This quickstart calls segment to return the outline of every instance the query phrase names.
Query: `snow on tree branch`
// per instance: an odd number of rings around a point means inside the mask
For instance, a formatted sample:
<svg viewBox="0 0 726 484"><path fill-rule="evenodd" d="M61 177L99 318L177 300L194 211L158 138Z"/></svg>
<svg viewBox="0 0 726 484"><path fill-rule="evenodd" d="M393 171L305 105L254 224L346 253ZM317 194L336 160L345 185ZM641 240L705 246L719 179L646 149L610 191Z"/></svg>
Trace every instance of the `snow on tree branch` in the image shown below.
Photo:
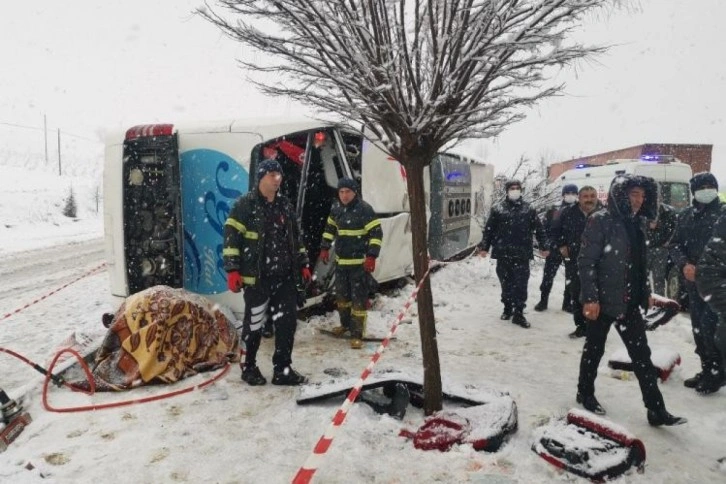
<svg viewBox="0 0 726 484"><path fill-rule="evenodd" d="M548 71L600 52L605 48L567 42L568 35L585 13L620 2L608 0L217 0L218 7L207 6L197 12L229 36L264 54L239 61L249 72L251 81L266 94L290 97L354 123L363 123L388 142L387 149L393 156L407 145L424 143L437 150L452 139L493 137L524 116L522 109L561 92L563 85L547 85ZM260 73L273 73L275 78L260 78Z"/></svg>

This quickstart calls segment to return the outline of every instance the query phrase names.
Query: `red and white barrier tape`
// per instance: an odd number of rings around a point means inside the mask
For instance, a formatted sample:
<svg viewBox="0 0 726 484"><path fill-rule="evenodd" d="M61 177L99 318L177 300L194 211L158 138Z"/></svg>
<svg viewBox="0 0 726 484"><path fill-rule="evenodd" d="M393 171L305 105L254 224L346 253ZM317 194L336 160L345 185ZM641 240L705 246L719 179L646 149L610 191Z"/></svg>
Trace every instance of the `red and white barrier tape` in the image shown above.
<svg viewBox="0 0 726 484"><path fill-rule="evenodd" d="M388 345L390 340L395 333L401 321L415 299L421 287L428 276L432 266L429 266L426 272L398 315L387 334L372 357L369 363L363 371L358 381L349 393L346 399L334 416L325 433L320 437L311 454L292 480L292 484L305 484L310 483L322 460L323 455L328 451L339 428L344 422L350 409L355 402L365 381L372 372L373 368L380 358L382 353Z"/></svg>
<svg viewBox="0 0 726 484"><path fill-rule="evenodd" d="M74 283L86 277L91 275L106 266L105 262L88 271L77 278L60 287L25 305L15 310L0 317L0 322L14 315L43 300L65 288Z"/></svg>

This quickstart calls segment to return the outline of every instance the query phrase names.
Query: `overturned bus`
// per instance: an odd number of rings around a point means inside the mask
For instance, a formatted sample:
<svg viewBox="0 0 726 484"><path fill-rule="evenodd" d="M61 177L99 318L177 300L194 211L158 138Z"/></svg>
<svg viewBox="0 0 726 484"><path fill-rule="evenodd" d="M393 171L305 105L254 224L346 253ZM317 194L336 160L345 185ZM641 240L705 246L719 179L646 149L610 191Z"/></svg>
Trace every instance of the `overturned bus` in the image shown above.
<svg viewBox="0 0 726 484"><path fill-rule="evenodd" d="M304 241L316 278L309 303L315 303L330 289L332 264L316 263L323 231L331 206L337 198L337 182L342 177L355 178L361 186L361 197L371 205L379 216L385 236L374 276L379 283L408 276L413 272L410 213L405 171L400 164L359 133L342 126L315 121L254 125L231 121L211 123L140 125L109 136L106 143L104 177L104 233L112 297L122 298L158 284L185 289L203 295L229 307L237 314L243 311L243 298L228 291L222 261L223 227L234 200L255 186L254 174L264 147L274 147L284 172L281 191L295 203L303 232ZM443 260L453 257L476 245L481 238L481 228L491 203L493 191L493 166L456 154L441 152L426 171L429 252L432 258Z"/></svg>

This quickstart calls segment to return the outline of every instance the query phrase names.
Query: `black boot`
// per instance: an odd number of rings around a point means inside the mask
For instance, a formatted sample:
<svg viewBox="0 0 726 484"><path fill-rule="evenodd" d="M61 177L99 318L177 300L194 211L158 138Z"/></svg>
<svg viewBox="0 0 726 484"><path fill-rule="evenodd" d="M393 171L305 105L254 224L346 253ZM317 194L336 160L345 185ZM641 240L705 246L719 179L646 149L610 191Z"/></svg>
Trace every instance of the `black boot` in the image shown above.
<svg viewBox="0 0 726 484"><path fill-rule="evenodd" d="M548 295L547 295L543 293L539 302L534 306L534 310L538 312L540 312L544 311L548 309Z"/></svg>
<svg viewBox="0 0 726 484"><path fill-rule="evenodd" d="M521 310L517 310L513 313L512 322L512 323L522 327L524 328L528 328L531 326L524 316L522 311Z"/></svg>
<svg viewBox="0 0 726 484"><path fill-rule="evenodd" d="M586 331L585 327L579 326L573 331L573 332L568 334L569 338L572 339L576 339L587 336L586 335Z"/></svg>
<svg viewBox="0 0 726 484"><path fill-rule="evenodd" d="M647 410L647 417L648 421L651 426L661 426L663 425L668 426L679 425L687 423L687 419L682 417L678 417L671 414L664 408L656 411L654 410Z"/></svg>
<svg viewBox="0 0 726 484"><path fill-rule="evenodd" d="M723 372L711 370L702 374L702 377L695 388L700 395L709 395L718 391L725 383Z"/></svg>
<svg viewBox="0 0 726 484"><path fill-rule="evenodd" d="M578 404L582 404L585 409L589 411L598 415L605 415L606 413L605 409L601 406L597 400L594 395L584 396L578 392L576 396L576 401Z"/></svg>
<svg viewBox="0 0 726 484"><path fill-rule="evenodd" d="M683 382L684 386L688 388L696 388L699 384L701 381L703 377L703 372L698 373L692 377L687 379Z"/></svg>
<svg viewBox="0 0 726 484"><path fill-rule="evenodd" d="M245 366L242 371L241 379L247 383L252 386L264 385L267 381L261 373L259 369L256 365L252 366L246 365Z"/></svg>
<svg viewBox="0 0 726 484"><path fill-rule="evenodd" d="M293 386L300 385L307 382L307 377L304 376L295 371L292 367L288 366L281 370L275 370L272 381L272 385L280 385Z"/></svg>
<svg viewBox="0 0 726 484"><path fill-rule="evenodd" d="M275 335L274 334L274 327L272 321L268 320L264 325L262 333L263 338L270 338Z"/></svg>
<svg viewBox="0 0 726 484"><path fill-rule="evenodd" d="M510 307L506 307L506 305L500 317L501 320L509 320L512 316L512 310Z"/></svg>

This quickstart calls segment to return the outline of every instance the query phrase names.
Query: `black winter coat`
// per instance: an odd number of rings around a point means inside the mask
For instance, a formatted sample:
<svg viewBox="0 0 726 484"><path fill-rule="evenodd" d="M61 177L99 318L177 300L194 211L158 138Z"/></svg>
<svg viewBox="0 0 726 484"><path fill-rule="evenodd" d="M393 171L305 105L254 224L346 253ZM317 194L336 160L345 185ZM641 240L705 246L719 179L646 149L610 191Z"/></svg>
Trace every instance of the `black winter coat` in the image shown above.
<svg viewBox="0 0 726 484"><path fill-rule="evenodd" d="M713 233L704 250L701 258L697 266L696 277L697 288L701 296L722 319L726 316L726 212L718 220L714 228Z"/></svg>
<svg viewBox="0 0 726 484"><path fill-rule="evenodd" d="M581 240L581 247L578 259L578 268L581 285L580 301L584 304L596 302L600 304L600 312L615 319L625 314L629 306L636 305L647 308L650 291L647 281L645 258L645 230L646 218L653 218L657 210L657 188L651 178L631 177L622 177L626 180L638 179L638 186L646 185L646 201L632 222L627 222L626 217L633 217L629 213L630 207L627 195L628 181L621 184L613 182L608 198L608 207L596 212L589 217ZM636 230L640 232L638 245L633 245L628 234L627 223L637 223ZM638 295L638 300L631 300L631 295ZM641 264L632 265L638 259Z"/></svg>
<svg viewBox="0 0 726 484"><path fill-rule="evenodd" d="M225 223L223 252L224 268L226 272L237 271L242 275L244 285L255 285L260 275L264 273L266 265L264 258L266 243L268 250L272 245L265 238L266 231L265 204L269 203L261 195L257 189L245 194L236 201ZM301 233L294 209L287 198L278 193L269 209L270 213L279 214L281 229L274 232L286 240L278 240L276 245L281 250L287 250L285 257L293 261L293 274L299 274L302 267L308 265L307 253L301 238Z"/></svg>
<svg viewBox="0 0 726 484"><path fill-rule="evenodd" d="M561 216L561 215L566 208L573 206L578 204L567 204L563 202L561 205L553 205L545 211L541 217L543 226L547 239L551 244L549 248L551 250L557 250L558 248L555 235L554 236L553 230L555 230Z"/></svg>
<svg viewBox="0 0 726 484"><path fill-rule="evenodd" d="M656 248L668 246L675 233L677 224L677 214L672 206L665 204L660 204L658 210L657 224L655 228L650 228L650 221L646 232L648 248Z"/></svg>
<svg viewBox="0 0 726 484"><path fill-rule="evenodd" d="M566 246L568 249L570 260L576 260L579 254L581 245L581 238L587 223L588 215L584 213L578 204L563 208L558 219L553 225L552 232L553 244L558 251L560 247Z"/></svg>
<svg viewBox="0 0 726 484"><path fill-rule="evenodd" d="M722 212L722 204L718 198L712 202L704 205L694 201L692 206L687 208L678 215L676 232L671 241L670 256L680 271L687 263L696 265L700 259L707 242L710 238L714 227Z"/></svg>
<svg viewBox="0 0 726 484"><path fill-rule="evenodd" d="M478 248L488 252L493 247L491 255L493 259L503 258L522 259L528 260L533 258L533 236L536 237L540 248L545 251L550 247L542 224L535 211L529 204L521 200L514 202L506 199L493 206L483 231L483 237Z"/></svg>

